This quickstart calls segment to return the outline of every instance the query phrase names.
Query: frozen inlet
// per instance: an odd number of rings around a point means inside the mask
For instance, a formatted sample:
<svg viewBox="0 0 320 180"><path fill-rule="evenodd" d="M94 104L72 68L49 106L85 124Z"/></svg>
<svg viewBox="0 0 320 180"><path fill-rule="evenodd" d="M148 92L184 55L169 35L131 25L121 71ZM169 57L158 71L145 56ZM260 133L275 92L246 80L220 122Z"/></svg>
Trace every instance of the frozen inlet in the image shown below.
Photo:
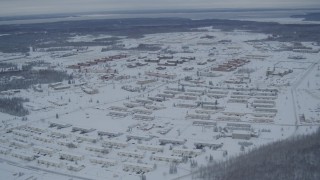
<svg viewBox="0 0 320 180"><path fill-rule="evenodd" d="M123 165L123 170L126 171L140 172L144 173L152 171L154 169L152 165L146 164L137 163L125 162Z"/></svg>
<svg viewBox="0 0 320 180"><path fill-rule="evenodd" d="M162 154L154 154L152 157L153 160L162 161L170 162L174 162L178 163L182 162L182 157L175 156L171 156Z"/></svg>
<svg viewBox="0 0 320 180"><path fill-rule="evenodd" d="M182 139L175 139L171 138L173 139L169 138L159 138L159 141L161 145L168 144L172 144L176 145L175 144L179 145L183 144L188 140Z"/></svg>

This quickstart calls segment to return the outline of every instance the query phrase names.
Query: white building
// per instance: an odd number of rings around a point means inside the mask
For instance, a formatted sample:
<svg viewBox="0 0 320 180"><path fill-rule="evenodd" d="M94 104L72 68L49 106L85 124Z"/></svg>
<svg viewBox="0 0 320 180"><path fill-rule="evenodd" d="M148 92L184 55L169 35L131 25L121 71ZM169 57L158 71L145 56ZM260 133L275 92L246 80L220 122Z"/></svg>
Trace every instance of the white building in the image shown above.
<svg viewBox="0 0 320 180"><path fill-rule="evenodd" d="M67 152L60 152L59 154L60 158L65 159L71 161L76 161L83 160L84 158L83 156L75 153Z"/></svg>
<svg viewBox="0 0 320 180"><path fill-rule="evenodd" d="M133 117L133 119L136 119L146 121L151 121L155 119L155 117L154 116L150 116L146 115L135 114Z"/></svg>
<svg viewBox="0 0 320 180"><path fill-rule="evenodd" d="M77 140L90 142L93 143L97 142L99 140L97 138L89 136L79 135L75 138L77 138Z"/></svg>
<svg viewBox="0 0 320 180"><path fill-rule="evenodd" d="M172 144L176 145L175 144L179 145L183 144L188 140L183 139L179 139L167 138L159 138L160 145L161 144Z"/></svg>
<svg viewBox="0 0 320 180"><path fill-rule="evenodd" d="M218 124L214 121L202 120L195 120L194 122L193 120L193 125L196 126L215 126Z"/></svg>
<svg viewBox="0 0 320 180"><path fill-rule="evenodd" d="M10 153L12 154L11 155L14 157L27 161L31 161L35 159L35 157L33 153L31 153L24 151L25 152L19 151L14 151Z"/></svg>
<svg viewBox="0 0 320 180"><path fill-rule="evenodd" d="M39 146L35 146L34 145L33 150L35 153L45 154L52 155L55 151L53 149L45 147Z"/></svg>
<svg viewBox="0 0 320 180"><path fill-rule="evenodd" d="M197 149L185 149L179 148L175 148L172 150L173 154L175 154L181 156L195 157L201 154L202 152L201 150Z"/></svg>
<svg viewBox="0 0 320 180"><path fill-rule="evenodd" d="M30 136L30 134L26 132L20 130L14 129L13 131L12 129L12 134L23 137L25 137L25 138Z"/></svg>
<svg viewBox="0 0 320 180"><path fill-rule="evenodd" d="M163 146L151 145L137 145L137 148L141 150L145 150L155 152L163 152L164 148Z"/></svg>
<svg viewBox="0 0 320 180"><path fill-rule="evenodd" d="M68 165L67 168L68 170L78 172L85 168L85 165Z"/></svg>
<svg viewBox="0 0 320 180"><path fill-rule="evenodd" d="M120 148L124 148L128 146L128 143L126 142L114 140L104 140L102 143L103 146L109 147Z"/></svg>
<svg viewBox="0 0 320 180"><path fill-rule="evenodd" d="M20 148L26 148L30 147L30 144L28 143L15 140L12 140L10 144L10 145Z"/></svg>
<svg viewBox="0 0 320 180"><path fill-rule="evenodd" d="M109 166L115 166L117 163L117 161L115 160L103 158L97 157L91 157L89 160L91 163L104 165Z"/></svg>
<svg viewBox="0 0 320 180"><path fill-rule="evenodd" d="M50 138L45 137L42 135L33 135L33 139L35 139L35 140L47 143L51 143L53 140Z"/></svg>
<svg viewBox="0 0 320 180"><path fill-rule="evenodd" d="M140 172L144 173L152 171L154 168L153 166L148 164L144 164L136 163L127 162L123 164L123 170L126 171Z"/></svg>
<svg viewBox="0 0 320 180"><path fill-rule="evenodd" d="M42 164L48 166L56 167L60 168L62 166L62 162L60 160L52 158L53 157L44 156L42 156L38 158L37 161L38 164Z"/></svg>
<svg viewBox="0 0 320 180"><path fill-rule="evenodd" d="M187 114L186 117L188 119L196 119L209 120L210 119L210 115L206 114Z"/></svg>
<svg viewBox="0 0 320 180"><path fill-rule="evenodd" d="M242 130L236 130L232 132L232 138L235 139L242 139L249 140L251 137L251 132Z"/></svg>
<svg viewBox="0 0 320 180"><path fill-rule="evenodd" d="M144 154L140 152L131 151L127 151L121 150L120 152L119 150L117 154L120 156L124 156L129 157L138 158L140 159L144 157Z"/></svg>
<svg viewBox="0 0 320 180"><path fill-rule="evenodd" d="M93 145L89 145L85 147L86 150L94 152L103 153L109 153L109 149L104 148L104 147Z"/></svg>
<svg viewBox="0 0 320 180"><path fill-rule="evenodd" d="M174 156L165 155L161 154L154 154L152 157L153 160L159 161L174 162L178 163L182 162L182 157Z"/></svg>

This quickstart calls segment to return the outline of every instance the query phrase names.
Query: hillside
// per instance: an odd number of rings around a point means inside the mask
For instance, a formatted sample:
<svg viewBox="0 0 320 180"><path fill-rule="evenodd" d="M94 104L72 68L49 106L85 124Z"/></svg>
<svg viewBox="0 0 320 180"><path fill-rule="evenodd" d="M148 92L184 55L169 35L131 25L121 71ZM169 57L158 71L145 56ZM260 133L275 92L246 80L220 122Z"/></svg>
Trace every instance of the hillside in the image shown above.
<svg viewBox="0 0 320 180"><path fill-rule="evenodd" d="M194 179L226 180L271 180L269 179L278 180L320 180L320 129L314 134L305 136L301 136L291 139L277 142L258 148L236 158L231 159L224 163L219 163L207 166L202 168L194 174Z"/></svg>

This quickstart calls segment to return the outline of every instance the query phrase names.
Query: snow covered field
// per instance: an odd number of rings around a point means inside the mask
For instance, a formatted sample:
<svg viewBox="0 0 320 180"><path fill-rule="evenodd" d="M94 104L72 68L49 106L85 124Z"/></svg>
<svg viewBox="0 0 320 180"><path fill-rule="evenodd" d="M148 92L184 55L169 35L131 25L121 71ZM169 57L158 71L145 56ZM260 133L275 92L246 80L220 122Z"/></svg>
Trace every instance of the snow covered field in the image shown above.
<svg viewBox="0 0 320 180"><path fill-rule="evenodd" d="M71 51L31 51L30 56L21 58L17 53L10 62L23 63L40 60L51 63L56 70L63 70L74 76L71 82L66 81L59 84L41 84L41 92L31 88L11 95L2 93L1 97L11 96L29 98L30 102L23 105L30 110L27 120L1 113L0 161L0 175L4 179L140 179L143 173L147 179L173 179L190 174L193 169L213 161L220 161L261 145L296 135L313 132L320 124L320 89L319 47L311 42L293 43L286 43L262 40L270 35L239 31L225 32L208 27L195 32L185 32L154 34L138 39L121 38L118 43L122 50L110 49L102 52L102 47L90 47L81 51L71 50L73 54L69 56L62 56ZM69 42L76 41L88 42L98 39L111 37L102 35L95 37L89 36L76 36ZM147 47L155 44L162 49L153 51L137 47Z"/></svg>

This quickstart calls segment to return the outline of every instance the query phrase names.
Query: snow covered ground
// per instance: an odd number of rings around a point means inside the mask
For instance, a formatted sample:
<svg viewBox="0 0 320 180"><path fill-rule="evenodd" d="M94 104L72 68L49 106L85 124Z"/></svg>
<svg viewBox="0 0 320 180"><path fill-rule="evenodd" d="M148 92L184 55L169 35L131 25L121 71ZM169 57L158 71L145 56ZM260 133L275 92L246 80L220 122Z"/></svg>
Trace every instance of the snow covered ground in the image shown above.
<svg viewBox="0 0 320 180"><path fill-rule="evenodd" d="M255 147L295 135L314 132L320 123L320 91L319 46L315 46L312 42L305 42L301 44L285 43L263 40L269 35L241 31L225 32L209 27L193 32L183 32L154 34L138 39L123 38L117 42L124 49L101 51L102 47L91 47L82 51L74 51L73 56L62 56L70 51L47 52L43 51L30 52L30 56L21 58L18 54L10 62L23 63L39 60L49 62L58 70L66 70L75 77L71 83L65 82L57 86L41 84L42 93L30 88L10 96L29 98L30 102L24 104L31 112L23 122L20 118L1 113L0 162L0 173L2 178L17 179L140 179L144 172L147 179L172 179L190 174L192 170L213 160L220 161ZM69 41L81 41L88 42L110 36L89 36L76 36ZM161 50L153 51L136 49L140 44L161 46ZM316 51L312 53L295 51L306 47ZM5 59L8 55L0 54Z"/></svg>

